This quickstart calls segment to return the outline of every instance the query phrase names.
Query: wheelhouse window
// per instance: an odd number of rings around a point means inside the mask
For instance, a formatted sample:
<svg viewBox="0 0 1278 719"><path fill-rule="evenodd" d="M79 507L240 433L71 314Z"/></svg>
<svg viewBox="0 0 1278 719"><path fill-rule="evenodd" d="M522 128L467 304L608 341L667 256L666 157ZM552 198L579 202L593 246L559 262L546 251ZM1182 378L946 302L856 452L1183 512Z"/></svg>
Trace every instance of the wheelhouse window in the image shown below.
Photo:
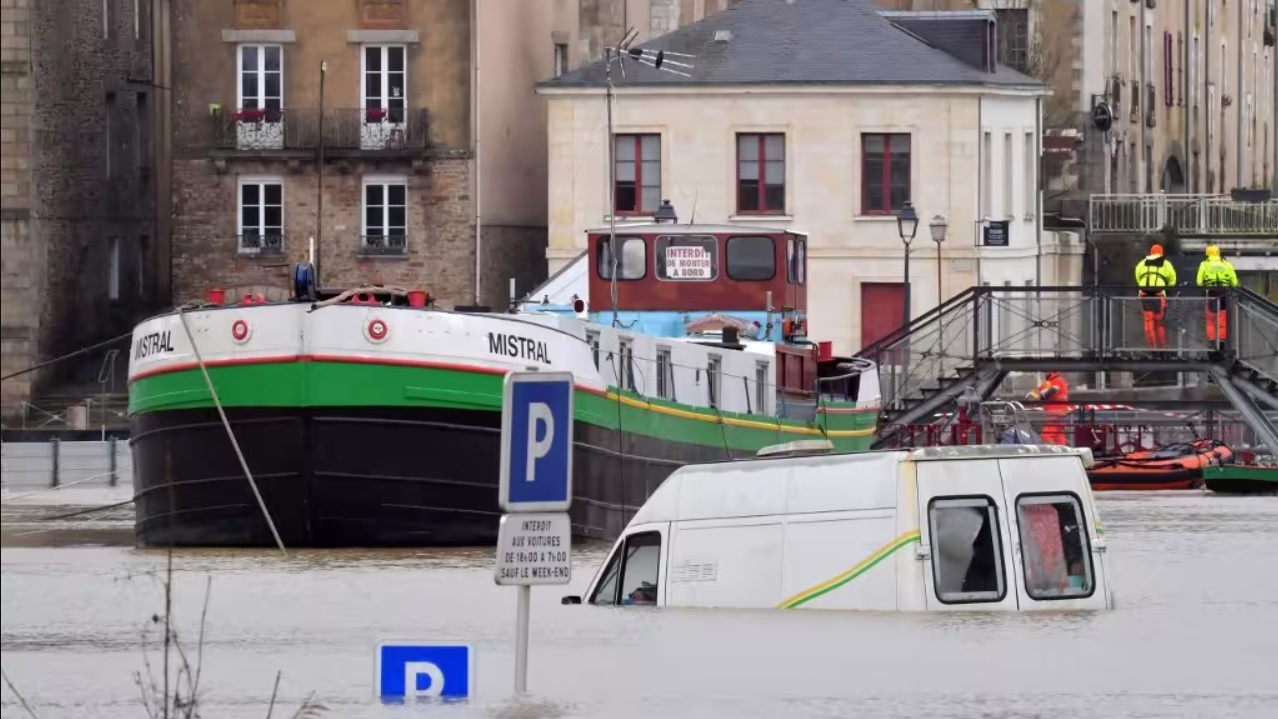
<svg viewBox="0 0 1278 719"><path fill-rule="evenodd" d="M942 603L952 604L1001 601L1006 595L1005 573L996 506L992 498L982 497L937 498L929 503L929 525L935 594Z"/></svg>
<svg viewBox="0 0 1278 719"><path fill-rule="evenodd" d="M623 134L614 136L615 177L614 194L617 215L635 215L655 213L660 204L661 184L661 153L660 134Z"/></svg>
<svg viewBox="0 0 1278 719"><path fill-rule="evenodd" d="M776 247L773 238L762 236L730 237L726 244L726 271L729 278L738 281L765 281L773 279L776 273Z"/></svg>
<svg viewBox="0 0 1278 719"><path fill-rule="evenodd" d="M363 254L380 255L397 255L406 253L406 180L399 179L365 180L363 191L363 227L361 249Z"/></svg>
<svg viewBox="0 0 1278 719"><path fill-rule="evenodd" d="M658 575L661 544L661 537L659 532L643 532L629 536L608 561L601 580L588 601L596 605L655 605L657 600Z"/></svg>
<svg viewBox="0 0 1278 719"><path fill-rule="evenodd" d="M761 362L756 364L755 389L755 412L765 415L768 411L768 398L770 382L770 367L768 363Z"/></svg>
<svg viewBox="0 0 1278 719"><path fill-rule="evenodd" d="M284 230L282 209L283 183L278 179L244 179L239 183L237 247L238 253L247 255L276 254L281 253Z"/></svg>
<svg viewBox="0 0 1278 719"><path fill-rule="evenodd" d="M646 243L644 239L636 237L618 237L617 242L621 250L616 256L618 280L639 280L646 276ZM597 271L599 278L607 280L612 280L614 259L611 249L610 238L602 238L598 243L597 264Z"/></svg>
<svg viewBox="0 0 1278 719"><path fill-rule="evenodd" d="M862 135L862 215L891 214L900 210L911 195L911 136L907 134L872 133Z"/></svg>
<svg viewBox="0 0 1278 719"><path fill-rule="evenodd" d="M716 356L712 356L708 359L707 366L707 383L708 403L710 407L719 407L721 396L722 359Z"/></svg>
<svg viewBox="0 0 1278 719"><path fill-rule="evenodd" d="M737 134L737 197L737 210L739 214L779 214L785 212L785 135L780 133L763 134Z"/></svg>
<svg viewBox="0 0 1278 719"><path fill-rule="evenodd" d="M1023 495L1017 498L1016 507L1025 574L1026 593L1035 600L1073 599L1091 596L1095 587L1092 558L1081 501L1073 494L1051 494L1047 495Z"/></svg>
<svg viewBox="0 0 1278 719"><path fill-rule="evenodd" d="M674 399L673 365L671 349L659 348L657 352L656 368L657 374L657 396L662 399Z"/></svg>
<svg viewBox="0 0 1278 719"><path fill-rule="evenodd" d="M634 370L633 341L629 339L621 339L619 343L618 366L615 371L617 375L617 380L621 388L630 391L635 391L636 387L635 383Z"/></svg>
<svg viewBox="0 0 1278 719"><path fill-rule="evenodd" d="M594 365L598 370L600 363L600 336L598 332L590 331L586 331L586 341L590 348Z"/></svg>
<svg viewBox="0 0 1278 719"><path fill-rule="evenodd" d="M806 260L806 240L792 237L787 239L787 284L800 285L805 284Z"/></svg>
<svg viewBox="0 0 1278 719"><path fill-rule="evenodd" d="M711 235L674 235L657 237L655 243L655 263L657 278L661 280L682 281L712 281L717 278L719 269L717 240Z"/></svg>

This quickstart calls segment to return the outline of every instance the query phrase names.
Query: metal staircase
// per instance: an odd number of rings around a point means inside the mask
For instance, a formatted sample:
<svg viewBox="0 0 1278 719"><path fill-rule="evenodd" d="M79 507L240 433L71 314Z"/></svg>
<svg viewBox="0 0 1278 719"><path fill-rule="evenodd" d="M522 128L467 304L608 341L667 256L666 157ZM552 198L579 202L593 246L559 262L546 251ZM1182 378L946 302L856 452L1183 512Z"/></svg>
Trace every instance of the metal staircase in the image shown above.
<svg viewBox="0 0 1278 719"><path fill-rule="evenodd" d="M1227 340L1220 342L1208 338L1205 312L1210 301L1195 290L1168 297L1165 317L1166 347L1156 351L1147 344L1140 299L1129 287L984 287L968 289L857 354L879 363L883 405L874 446L887 446L903 428L950 408L962 395L973 401L988 401L1011 373L1056 370L1064 372L1128 371L1135 372L1197 372L1209 375L1260 438L1269 446L1278 447L1278 432L1264 410L1278 410L1278 305L1242 287L1229 291Z"/></svg>

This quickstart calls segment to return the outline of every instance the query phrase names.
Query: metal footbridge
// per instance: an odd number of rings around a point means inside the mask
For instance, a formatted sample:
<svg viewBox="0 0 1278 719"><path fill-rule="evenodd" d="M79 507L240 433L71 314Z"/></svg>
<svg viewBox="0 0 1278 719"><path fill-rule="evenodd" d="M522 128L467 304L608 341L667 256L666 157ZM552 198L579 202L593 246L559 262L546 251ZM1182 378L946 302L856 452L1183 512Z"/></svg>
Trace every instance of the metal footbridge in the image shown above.
<svg viewBox="0 0 1278 719"><path fill-rule="evenodd" d="M1168 297L1163 321L1167 339L1164 348L1152 348L1147 340L1140 298L1131 287L981 287L968 289L857 354L878 363L883 403L874 447L892 446L906 427L927 421L954 408L959 401L988 401L1014 373L1033 373L1057 370L1066 373L1202 373L1215 383L1261 442L1278 453L1278 433L1274 418L1278 412L1278 304L1245 288L1230 289L1226 303L1227 331L1224 341L1208 337L1207 310L1211 301L1195 290Z"/></svg>

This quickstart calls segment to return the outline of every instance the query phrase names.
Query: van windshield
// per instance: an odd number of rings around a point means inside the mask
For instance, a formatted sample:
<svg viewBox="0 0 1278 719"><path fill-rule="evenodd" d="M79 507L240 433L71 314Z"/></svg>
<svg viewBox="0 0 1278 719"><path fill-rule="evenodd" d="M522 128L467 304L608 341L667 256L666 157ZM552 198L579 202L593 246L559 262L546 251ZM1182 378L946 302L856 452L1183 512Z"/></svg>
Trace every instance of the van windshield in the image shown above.
<svg viewBox="0 0 1278 719"><path fill-rule="evenodd" d="M1025 575L1026 592L1032 599L1043 600L1079 598L1090 596L1094 589L1093 566L1082 506L1078 498L1071 493L1043 495L1020 495L1016 503Z"/></svg>

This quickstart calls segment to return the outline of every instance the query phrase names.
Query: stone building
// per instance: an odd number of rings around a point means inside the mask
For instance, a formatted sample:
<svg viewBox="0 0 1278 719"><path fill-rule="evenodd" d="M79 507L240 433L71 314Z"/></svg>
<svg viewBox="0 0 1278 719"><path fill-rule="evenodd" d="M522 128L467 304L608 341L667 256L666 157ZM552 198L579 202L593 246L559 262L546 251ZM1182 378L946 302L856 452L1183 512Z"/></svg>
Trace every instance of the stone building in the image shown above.
<svg viewBox="0 0 1278 719"><path fill-rule="evenodd" d="M155 218L156 160L151 134L157 105L152 70L152 14L150 0L0 0L0 259L3 267L0 291L0 359L5 375L127 331L135 319L153 305L160 291L155 282L156 244ZM47 385L79 381L98 374L101 353L2 383L5 419L22 411L34 384Z"/></svg>
<svg viewBox="0 0 1278 719"><path fill-rule="evenodd" d="M530 287L542 271L536 261L544 251L544 204L515 219L499 202L487 207L505 223L484 223L475 199L475 5L470 0L350 0L316 3L281 0L222 0L182 3L173 10L173 264L175 301L201 297L209 287L283 295L292 263L307 258L313 245L322 286L344 288L370 282L427 289L446 307L479 303L502 308L507 298L505 280L514 277ZM518 58L518 47L496 44L486 93L509 92L510 84L502 75L502 62ZM515 6L502 23L517 26L525 9ZM499 152L489 171L501 175L505 169Z"/></svg>

